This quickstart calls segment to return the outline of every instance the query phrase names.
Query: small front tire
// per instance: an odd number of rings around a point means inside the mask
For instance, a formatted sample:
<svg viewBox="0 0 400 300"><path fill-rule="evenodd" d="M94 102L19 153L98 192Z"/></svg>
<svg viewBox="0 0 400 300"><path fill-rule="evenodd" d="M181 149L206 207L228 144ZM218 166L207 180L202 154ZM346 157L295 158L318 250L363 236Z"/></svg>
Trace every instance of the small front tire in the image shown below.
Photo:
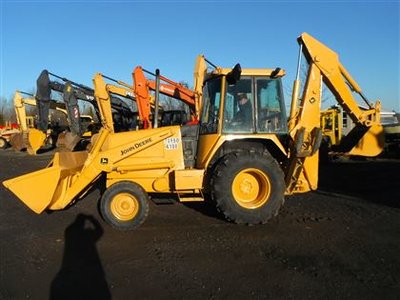
<svg viewBox="0 0 400 300"><path fill-rule="evenodd" d="M148 215L149 211L149 199L148 195L141 186L133 182L127 181L121 181L110 186L104 193L100 201L100 211L104 220L113 227L120 230L132 230L140 226L144 222Z"/></svg>
<svg viewBox="0 0 400 300"><path fill-rule="evenodd" d="M3 138L1 136L0 139L0 149L6 149L8 145L7 141Z"/></svg>

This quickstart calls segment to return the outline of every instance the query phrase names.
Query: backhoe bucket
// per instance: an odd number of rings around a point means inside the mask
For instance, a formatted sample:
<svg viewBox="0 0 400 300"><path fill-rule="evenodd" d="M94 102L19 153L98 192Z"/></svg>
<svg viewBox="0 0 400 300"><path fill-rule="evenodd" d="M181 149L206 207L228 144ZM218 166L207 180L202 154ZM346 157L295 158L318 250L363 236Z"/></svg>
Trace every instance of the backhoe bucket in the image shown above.
<svg viewBox="0 0 400 300"><path fill-rule="evenodd" d="M25 143L24 142L24 135L21 131L20 133L16 133L12 135L11 134L10 140L10 144L13 149L17 151L21 151L27 147Z"/></svg>
<svg viewBox="0 0 400 300"><path fill-rule="evenodd" d="M46 139L46 134L39 130L35 129L32 128L25 132L17 133L11 136L10 139L10 143L13 149L17 151L21 151L24 149L26 149L28 153L32 155L36 154L39 149L43 146Z"/></svg>
<svg viewBox="0 0 400 300"><path fill-rule="evenodd" d="M370 127L356 127L344 137L342 139L340 143L337 147L331 147L336 152L341 152L350 155L362 156L369 157L374 157L378 155L383 151L384 143L384 133L383 126L379 124L375 124Z"/></svg>
<svg viewBox="0 0 400 300"><path fill-rule="evenodd" d="M80 142L81 138L77 135L70 132L63 132L59 134L57 139L56 146L57 147L59 151L72 151L77 145Z"/></svg>
<svg viewBox="0 0 400 300"><path fill-rule="evenodd" d="M40 148L45 145L44 144L46 139L46 134L39 130L33 128L28 131L28 135L27 152L32 155L35 155Z"/></svg>
<svg viewBox="0 0 400 300"><path fill-rule="evenodd" d="M3 185L10 190L26 205L37 214L43 212L46 208L61 209L68 205L70 201L66 200L65 194L68 187L66 183L70 181L74 175L78 173L82 169L83 165L87 158L88 154L85 150L80 152L64 152L56 153L49 167L41 170L23 175L3 182Z"/></svg>

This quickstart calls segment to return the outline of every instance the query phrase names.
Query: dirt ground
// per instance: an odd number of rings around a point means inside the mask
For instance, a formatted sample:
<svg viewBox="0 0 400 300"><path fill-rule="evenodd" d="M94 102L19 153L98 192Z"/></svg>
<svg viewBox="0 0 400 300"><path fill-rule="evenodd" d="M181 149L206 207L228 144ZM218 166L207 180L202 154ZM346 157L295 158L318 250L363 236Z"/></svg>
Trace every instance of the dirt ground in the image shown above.
<svg viewBox="0 0 400 300"><path fill-rule="evenodd" d="M212 207L202 204L151 204L149 218L139 229L129 232L116 231L102 221L97 210L98 190L94 191L68 210L39 215L34 214L1 185L0 190L0 299L257 299L309 298L314 299L400 299L400 161L380 160L363 161L340 161L321 167L320 188L317 192L287 197L285 205L278 216L265 225L255 226L234 225L219 218ZM5 179L44 167L54 154L46 152L35 157L9 150L0 151L0 180Z"/></svg>

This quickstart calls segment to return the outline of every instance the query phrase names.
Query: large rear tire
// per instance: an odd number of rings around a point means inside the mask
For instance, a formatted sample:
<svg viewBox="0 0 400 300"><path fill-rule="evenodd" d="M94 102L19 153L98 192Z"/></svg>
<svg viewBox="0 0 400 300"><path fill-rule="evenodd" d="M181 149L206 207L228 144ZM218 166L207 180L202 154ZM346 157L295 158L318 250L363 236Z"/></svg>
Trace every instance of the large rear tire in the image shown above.
<svg viewBox="0 0 400 300"><path fill-rule="evenodd" d="M221 159L216 167L211 179L211 196L216 205L217 209L224 215L227 220L241 224L264 224L270 219L278 214L278 212L284 201L284 195L285 185L283 172L276 160L268 153L234 152L226 155Z"/></svg>
<svg viewBox="0 0 400 300"><path fill-rule="evenodd" d="M110 186L104 193L100 201L100 211L104 220L113 227L120 230L131 230L136 228L142 224L148 216L149 210L148 195L141 186L133 182L127 181L121 181Z"/></svg>

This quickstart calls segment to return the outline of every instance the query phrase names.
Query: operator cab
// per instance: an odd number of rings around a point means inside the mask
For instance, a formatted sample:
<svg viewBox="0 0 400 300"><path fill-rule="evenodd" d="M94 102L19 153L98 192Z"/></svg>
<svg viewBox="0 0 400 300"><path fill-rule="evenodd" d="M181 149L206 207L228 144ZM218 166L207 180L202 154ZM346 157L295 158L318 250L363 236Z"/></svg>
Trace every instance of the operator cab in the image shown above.
<svg viewBox="0 0 400 300"><path fill-rule="evenodd" d="M200 130L200 134L215 134L220 132L223 134L246 134L287 133L286 113L285 108L281 79L285 71L278 69L243 69L240 77L230 76L234 69L229 74L211 77L204 83L203 92L203 110L201 115Z"/></svg>

